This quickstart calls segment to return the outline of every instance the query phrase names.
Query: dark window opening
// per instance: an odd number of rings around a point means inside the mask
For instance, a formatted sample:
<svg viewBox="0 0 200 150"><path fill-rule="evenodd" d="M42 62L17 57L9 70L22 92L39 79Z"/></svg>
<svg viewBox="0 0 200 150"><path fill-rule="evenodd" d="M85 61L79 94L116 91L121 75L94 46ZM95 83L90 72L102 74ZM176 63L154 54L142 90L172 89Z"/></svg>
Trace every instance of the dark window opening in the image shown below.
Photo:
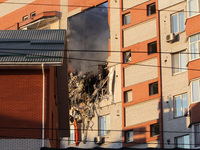
<svg viewBox="0 0 200 150"><path fill-rule="evenodd" d="M35 16L36 16L36 12L32 12L30 15L31 18Z"/></svg>
<svg viewBox="0 0 200 150"><path fill-rule="evenodd" d="M129 50L130 51L123 52L124 62L125 63L132 61L131 60L131 51Z"/></svg>
<svg viewBox="0 0 200 150"><path fill-rule="evenodd" d="M22 20L24 21L28 19L28 15L27 15L23 17Z"/></svg>
<svg viewBox="0 0 200 150"><path fill-rule="evenodd" d="M134 142L133 141L133 130L129 130L131 131L126 131L125 134L125 139L126 143Z"/></svg>
<svg viewBox="0 0 200 150"><path fill-rule="evenodd" d="M148 16L152 15L156 13L156 7L155 3L151 3L153 4L147 5L147 16Z"/></svg>
<svg viewBox="0 0 200 150"><path fill-rule="evenodd" d="M158 82L154 82L154 83L149 84L149 95L159 94L158 93Z"/></svg>
<svg viewBox="0 0 200 150"><path fill-rule="evenodd" d="M131 22L130 17L130 13L129 13L127 14L126 14L122 16L123 20L123 25L129 24Z"/></svg>
<svg viewBox="0 0 200 150"><path fill-rule="evenodd" d="M150 132L151 136L150 134L151 137L159 135L159 124L154 124L150 125Z"/></svg>
<svg viewBox="0 0 200 150"><path fill-rule="evenodd" d="M124 92L124 103L131 102L132 100L132 91L131 90L129 91Z"/></svg>
<svg viewBox="0 0 200 150"><path fill-rule="evenodd" d="M156 42L148 43L148 55L155 53L157 53L157 42L155 41Z"/></svg>

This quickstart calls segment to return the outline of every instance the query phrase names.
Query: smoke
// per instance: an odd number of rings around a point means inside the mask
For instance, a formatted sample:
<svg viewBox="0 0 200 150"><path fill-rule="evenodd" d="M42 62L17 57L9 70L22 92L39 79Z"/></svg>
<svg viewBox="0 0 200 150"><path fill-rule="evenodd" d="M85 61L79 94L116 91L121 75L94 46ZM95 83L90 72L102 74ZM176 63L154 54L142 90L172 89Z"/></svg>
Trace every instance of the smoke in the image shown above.
<svg viewBox="0 0 200 150"><path fill-rule="evenodd" d="M106 60L108 56L108 52L95 52L96 51L99 50L106 50L108 51L108 40L110 35L108 23L108 14L107 3L105 3L95 8L92 8L74 16L69 18L68 21L68 32L67 30L68 36L68 42L67 44L68 50L76 50L74 51L69 51L68 55L69 59L69 71L77 71L79 74L81 71L84 75L86 72L92 72L93 74L97 74L98 70L98 64L105 64L101 62L88 61L76 60L70 58L73 58L95 60L97 60L106 61ZM85 50L90 50L95 51L93 52L85 52ZM80 51L75 51L77 50L82 50Z"/></svg>

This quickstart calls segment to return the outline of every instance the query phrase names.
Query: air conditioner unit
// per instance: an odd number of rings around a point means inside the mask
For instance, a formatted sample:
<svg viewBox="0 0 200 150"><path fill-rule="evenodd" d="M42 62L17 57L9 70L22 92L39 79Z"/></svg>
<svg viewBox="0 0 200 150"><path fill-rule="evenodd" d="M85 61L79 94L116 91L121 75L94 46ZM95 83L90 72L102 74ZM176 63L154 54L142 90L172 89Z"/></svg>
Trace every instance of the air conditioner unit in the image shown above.
<svg viewBox="0 0 200 150"><path fill-rule="evenodd" d="M173 41L175 37L174 33L171 33L167 35L166 38L167 43L168 42L172 42Z"/></svg>
<svg viewBox="0 0 200 150"><path fill-rule="evenodd" d="M97 144L102 144L104 140L103 141L103 137L99 136L98 136L94 138L94 142Z"/></svg>

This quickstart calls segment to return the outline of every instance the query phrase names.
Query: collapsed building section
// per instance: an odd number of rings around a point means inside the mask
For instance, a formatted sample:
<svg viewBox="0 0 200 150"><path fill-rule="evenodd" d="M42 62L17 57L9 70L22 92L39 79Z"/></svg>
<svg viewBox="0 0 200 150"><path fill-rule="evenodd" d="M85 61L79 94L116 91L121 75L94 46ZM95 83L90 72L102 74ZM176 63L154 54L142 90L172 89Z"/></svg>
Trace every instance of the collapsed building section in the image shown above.
<svg viewBox="0 0 200 150"><path fill-rule="evenodd" d="M89 127L92 128L91 120L95 115L97 110L99 106L99 102L107 95L112 94L109 85L112 86L111 82L113 78L111 80L110 76L113 76L113 71L111 68L110 74L107 67L106 59L108 58L108 41L110 33L109 34L108 17L108 11L107 7L108 3L104 3L95 8L90 9L69 18L68 19L68 43L69 75L69 83L68 85L69 89L70 111L70 118L71 124L74 124L75 134L75 142L77 146L80 143L79 134L83 135L82 141L85 143L87 142L87 132ZM78 123L82 123L82 129L80 134L80 132Z"/></svg>

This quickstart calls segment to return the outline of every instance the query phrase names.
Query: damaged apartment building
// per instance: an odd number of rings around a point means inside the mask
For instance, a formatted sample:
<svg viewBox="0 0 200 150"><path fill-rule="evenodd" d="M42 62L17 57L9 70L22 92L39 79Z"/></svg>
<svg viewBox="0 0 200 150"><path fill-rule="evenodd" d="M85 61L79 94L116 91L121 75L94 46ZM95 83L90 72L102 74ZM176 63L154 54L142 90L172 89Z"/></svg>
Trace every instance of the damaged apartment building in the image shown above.
<svg viewBox="0 0 200 150"><path fill-rule="evenodd" d="M157 148L200 148L200 136L199 103L200 99L199 66L199 47L200 35L199 24L200 0L90 0L71 0L61 1L53 0L44 2L41 0L26 0L28 3L14 4L4 1L0 5L1 10L0 15L0 29L5 30L66 29L67 36L66 41L68 65L68 73L65 74L68 79L68 91L57 90L60 92L69 92L69 125L70 135L67 135L61 139L60 147L65 148L69 147L90 148L97 146L111 148L127 147L134 148L146 148L150 147Z"/></svg>

